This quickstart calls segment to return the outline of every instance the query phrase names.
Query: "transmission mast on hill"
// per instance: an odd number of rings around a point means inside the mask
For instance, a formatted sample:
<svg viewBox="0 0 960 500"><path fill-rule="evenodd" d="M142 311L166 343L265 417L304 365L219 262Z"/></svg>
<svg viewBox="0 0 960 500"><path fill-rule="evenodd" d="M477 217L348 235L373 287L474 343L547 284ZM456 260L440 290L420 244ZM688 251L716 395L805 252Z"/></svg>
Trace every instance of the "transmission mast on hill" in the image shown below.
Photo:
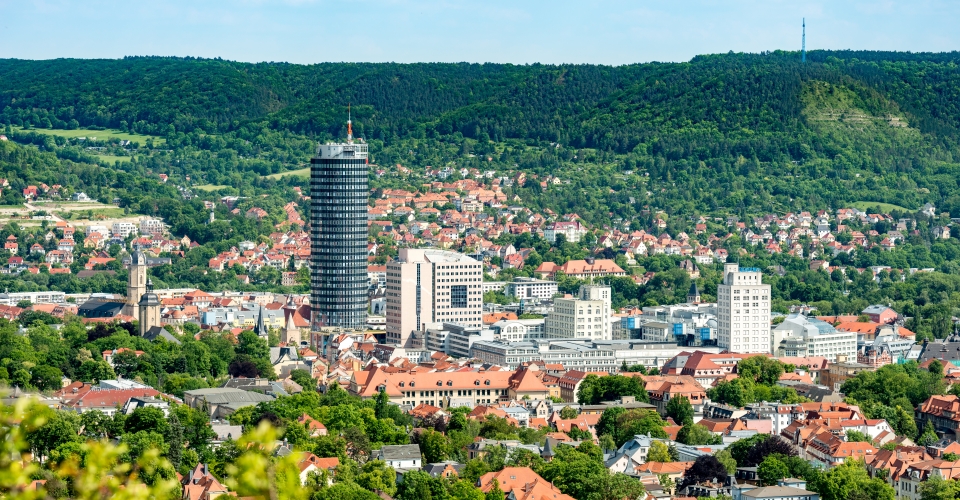
<svg viewBox="0 0 960 500"><path fill-rule="evenodd" d="M805 18L803 18L802 25L802 40L801 63L805 63L806 58L805 41Z"/></svg>

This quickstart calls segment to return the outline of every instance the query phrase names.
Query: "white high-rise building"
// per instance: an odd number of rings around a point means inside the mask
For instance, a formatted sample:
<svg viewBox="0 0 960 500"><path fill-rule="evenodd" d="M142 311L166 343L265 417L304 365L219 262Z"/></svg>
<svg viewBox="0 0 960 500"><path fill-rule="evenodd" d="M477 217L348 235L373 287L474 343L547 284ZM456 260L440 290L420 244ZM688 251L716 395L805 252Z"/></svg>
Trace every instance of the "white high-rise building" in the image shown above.
<svg viewBox="0 0 960 500"><path fill-rule="evenodd" d="M387 343L407 346L412 332L425 332L429 325L450 323L469 328L482 328L482 263L460 253L442 250L401 248L398 260L387 264L385 294Z"/></svg>
<svg viewBox="0 0 960 500"><path fill-rule="evenodd" d="M545 330L546 338L554 339L559 338L567 338L593 340L610 340L612 336L611 308L612 304L611 293L611 288L607 286L589 285L582 285L577 298L559 298L554 300L554 311L547 316L545 323Z"/></svg>
<svg viewBox="0 0 960 500"><path fill-rule="evenodd" d="M762 274L759 268L741 268L736 263L724 265L723 281L718 287L718 346L735 353L771 353L770 303L771 297L771 285L762 283Z"/></svg>

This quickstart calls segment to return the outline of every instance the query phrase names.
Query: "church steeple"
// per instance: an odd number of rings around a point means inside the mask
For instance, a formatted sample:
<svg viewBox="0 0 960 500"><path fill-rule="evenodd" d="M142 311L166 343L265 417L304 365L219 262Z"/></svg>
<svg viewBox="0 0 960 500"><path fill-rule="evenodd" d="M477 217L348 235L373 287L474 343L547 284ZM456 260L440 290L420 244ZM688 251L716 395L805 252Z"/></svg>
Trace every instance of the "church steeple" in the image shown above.
<svg viewBox="0 0 960 500"><path fill-rule="evenodd" d="M299 328L296 325L294 317L297 311L297 307L293 301L292 295L290 295L286 304L284 307L285 321L285 326L281 336L281 341L289 345L295 346L299 345L301 336Z"/></svg>
<svg viewBox="0 0 960 500"><path fill-rule="evenodd" d="M687 296L687 303L697 303L701 302L701 296L697 286L695 280L693 280Z"/></svg>
<svg viewBox="0 0 960 500"><path fill-rule="evenodd" d="M140 335L145 336L152 328L161 326L160 313L161 303L157 295L154 291L152 280L148 279L145 287L146 291L141 296L138 303L138 313Z"/></svg>
<svg viewBox="0 0 960 500"><path fill-rule="evenodd" d="M269 332L265 326L263 315L263 308L264 307L260 306L256 324L253 331L256 334L261 337L267 337L269 334Z"/></svg>

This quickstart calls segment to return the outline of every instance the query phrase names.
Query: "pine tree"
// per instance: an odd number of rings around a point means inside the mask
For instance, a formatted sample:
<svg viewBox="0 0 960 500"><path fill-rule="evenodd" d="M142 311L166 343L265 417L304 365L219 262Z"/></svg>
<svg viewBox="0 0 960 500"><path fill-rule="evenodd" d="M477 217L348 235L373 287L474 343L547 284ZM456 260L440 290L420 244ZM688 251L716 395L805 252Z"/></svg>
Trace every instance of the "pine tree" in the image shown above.
<svg viewBox="0 0 960 500"><path fill-rule="evenodd" d="M381 390L376 396L375 407L375 412L376 418L381 419L386 417L389 403L389 397L386 393L385 390Z"/></svg>
<svg viewBox="0 0 960 500"><path fill-rule="evenodd" d="M168 419L168 424L165 439L169 447L167 457L175 469L179 469L181 462L183 452L184 440L184 428L176 414L171 412Z"/></svg>

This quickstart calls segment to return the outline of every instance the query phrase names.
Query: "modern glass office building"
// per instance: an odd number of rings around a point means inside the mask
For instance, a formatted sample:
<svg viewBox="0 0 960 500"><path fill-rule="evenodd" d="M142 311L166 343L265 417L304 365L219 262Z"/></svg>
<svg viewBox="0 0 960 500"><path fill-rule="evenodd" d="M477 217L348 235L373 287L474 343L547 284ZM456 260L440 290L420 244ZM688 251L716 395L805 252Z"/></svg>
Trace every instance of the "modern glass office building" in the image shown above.
<svg viewBox="0 0 960 500"><path fill-rule="evenodd" d="M311 183L310 187L311 205L311 292L312 330L317 333L321 327L359 328L365 326L367 314L367 273L368 151L368 145L360 141L355 142L350 132L346 143L319 144L316 157L311 160Z"/></svg>

